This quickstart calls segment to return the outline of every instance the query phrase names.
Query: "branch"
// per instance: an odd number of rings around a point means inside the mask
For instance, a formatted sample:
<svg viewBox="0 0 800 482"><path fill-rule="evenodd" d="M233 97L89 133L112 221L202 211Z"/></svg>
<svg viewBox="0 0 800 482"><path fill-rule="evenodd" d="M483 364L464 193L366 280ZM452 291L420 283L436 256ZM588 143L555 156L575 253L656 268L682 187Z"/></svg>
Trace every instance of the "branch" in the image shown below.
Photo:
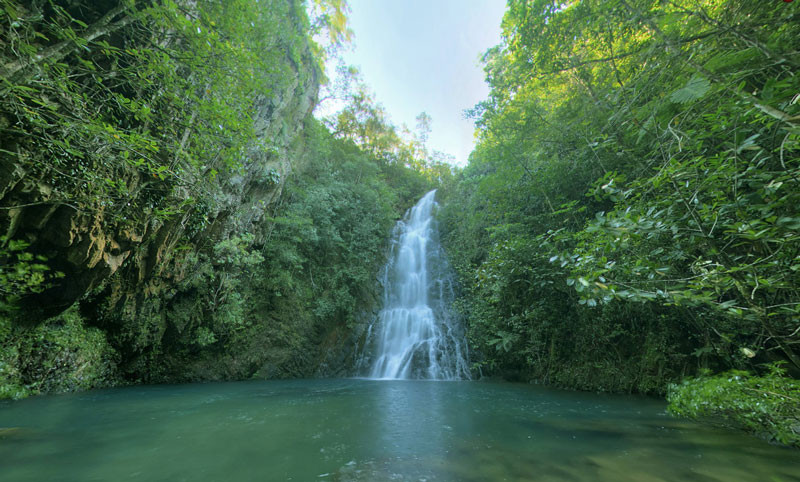
<svg viewBox="0 0 800 482"><path fill-rule="evenodd" d="M65 40L42 50L41 53L37 54L31 59L19 59L2 66L0 73L3 77L10 78L30 67L41 63L48 60L59 60L63 58L77 47L73 40ZM129 24L134 20L134 16L127 16L123 18L115 23L111 23L116 17L129 9L129 5L125 3L108 12L90 27L86 29L81 37L88 42L90 42L97 38L113 32Z"/></svg>
<svg viewBox="0 0 800 482"><path fill-rule="evenodd" d="M698 11L690 10L670 0L669 3L684 13L690 15L697 16L709 25L713 25L725 32L731 32L734 36L738 38L748 45L757 49L766 57L779 63L784 63L798 68L798 64L786 57L774 53L764 44L756 39L749 38L743 34L737 29L732 26L726 26L719 21L712 18L700 6Z"/></svg>
<svg viewBox="0 0 800 482"><path fill-rule="evenodd" d="M786 123L795 128L797 124L792 121L800 120L798 116L793 117L780 110L764 104L752 94L731 87L718 76L690 58L682 59L697 72L712 80L734 95L750 103L767 115ZM645 16L642 12L628 4L626 0L622 0L622 4L638 17L648 24L653 31L664 43L667 51L678 58L681 51L674 46L683 42L670 39L655 23L651 18Z"/></svg>
<svg viewBox="0 0 800 482"><path fill-rule="evenodd" d="M570 65L545 72L538 72L533 71L532 73L539 76L545 76L572 70L582 66L598 63L611 62L631 56L639 53L646 49L649 45L643 44L639 48L629 51L605 57L587 60L571 63ZM719 30L710 30L700 34L690 37L680 39L674 42L680 44L692 42L706 38L719 33Z"/></svg>

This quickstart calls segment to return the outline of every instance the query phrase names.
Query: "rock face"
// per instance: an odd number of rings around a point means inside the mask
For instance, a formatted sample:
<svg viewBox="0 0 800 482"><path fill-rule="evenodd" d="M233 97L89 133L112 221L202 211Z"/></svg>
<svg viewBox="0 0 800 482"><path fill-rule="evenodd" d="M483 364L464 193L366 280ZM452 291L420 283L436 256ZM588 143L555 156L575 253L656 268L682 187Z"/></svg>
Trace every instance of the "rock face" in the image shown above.
<svg viewBox="0 0 800 482"><path fill-rule="evenodd" d="M70 199L79 197L80 185L67 187L51 182L53 172L47 166L49 161L29 159L39 154L22 140L11 138L0 141L3 155L0 167L0 235L30 243L30 251L45 256L51 269L65 274L41 295L25 298L20 319L33 323L63 311L78 299L114 276L111 300L114 304L127 303L133 298L158 292L162 283L181 274L167 271L178 243L203 239L220 239L232 232L245 230L259 221L268 208L279 196L286 177L297 167L301 154L293 147L314 104L317 94L319 73L310 50L307 46L300 65L286 55L285 64L293 72L281 89L254 99L255 128L258 139L267 141L271 148L268 152L254 147L240 172L220 177L212 197L218 202L203 214L205 227L187 236L190 218L198 214L170 199L174 206L167 206L173 213L166 217L143 219L133 213L108 212L101 202L93 205L72 203ZM126 173L128 190L142 197L148 195L147 190L135 188L146 183L145 175L133 169ZM0 112L0 125L9 124L12 117L8 112ZM120 214L135 221L124 226L118 220ZM177 197L181 193L176 189L170 196Z"/></svg>
<svg viewBox="0 0 800 482"><path fill-rule="evenodd" d="M103 198L89 196L100 186L79 182L75 173L100 167L102 160L82 163L82 152L75 153L74 171L65 172L49 155L56 150L35 140L25 132L36 127L34 115L25 118L25 106L12 100L0 104L0 128L7 133L0 136L0 236L29 243L28 252L46 258L50 273L61 272L64 276L51 279L45 292L25 295L13 320L20 325L33 325L59 313L83 298L81 310L91 322L105 330L124 362L136 363L136 358L158 343L167 330L165 314L179 282L193 270L188 256L234 234L251 231L280 196L286 177L301 166L303 156L302 131L315 103L321 75L317 61L305 32L300 1L275 2L275 8L286 12L280 22L292 22L279 39L272 57L279 59L280 81L251 101L255 140L238 168L209 175L212 159L200 160L182 170L183 179L205 179L205 202L198 202L192 185L168 185L148 170L119 161L105 182L123 181L127 203L117 201L110 207ZM136 23L115 19L121 30L102 38L122 48L137 48L136 41L147 43L148 39L131 41L140 31L125 31ZM85 60L112 70L118 66L81 52L60 59L77 73ZM123 3L111 3L94 16L103 20L102 14ZM192 130L186 128L183 143L192 143ZM63 113L73 106L65 102L53 111ZM9 65L9 52L3 52L3 65ZM113 78L113 70L99 72ZM36 75L48 74L43 66ZM147 121L138 130L147 131ZM87 25L97 19L85 18ZM194 195L193 203L183 202ZM107 148L99 141L98 150Z"/></svg>
<svg viewBox="0 0 800 482"><path fill-rule="evenodd" d="M54 187L5 159L0 169L0 225L0 233L10 239L22 239L30 243L32 251L46 256L52 269L64 273L64 277L44 293L26 300L26 319L35 322L63 311L79 298L119 271L130 289L138 294L146 294L155 279L161 276L178 242L184 237L190 212L180 212L165 220L155 220L119 230L108 219L104 209L85 210L65 202L50 203ZM263 126L261 134L280 147L270 156L259 156L252 159L245 175L232 178L219 190L225 201L214 211L207 213L209 227L195 234L196 238L219 238L258 222L271 204L278 198L285 180L302 157L300 152L291 150L291 143L298 136L316 93L316 84L310 79L302 84L297 82L279 96L290 99L273 110L261 110ZM263 171L275 176L270 182L263 181Z"/></svg>
<svg viewBox="0 0 800 482"><path fill-rule="evenodd" d="M362 366L361 356L366 343L369 329L378 317L381 303L377 289L381 280L376 280L376 290L372 294L370 301L358 315L353 326L342 325L333 327L326 335L320 347L318 360L315 361L315 370L314 375L318 377L351 377L366 376L368 367Z"/></svg>

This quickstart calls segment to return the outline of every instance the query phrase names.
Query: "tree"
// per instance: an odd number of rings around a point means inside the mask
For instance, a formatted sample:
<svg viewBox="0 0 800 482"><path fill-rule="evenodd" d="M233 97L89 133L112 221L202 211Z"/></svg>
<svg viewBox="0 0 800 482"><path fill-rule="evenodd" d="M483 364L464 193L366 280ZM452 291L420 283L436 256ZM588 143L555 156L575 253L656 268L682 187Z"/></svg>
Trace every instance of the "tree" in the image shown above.
<svg viewBox="0 0 800 482"><path fill-rule="evenodd" d="M757 368L756 364L782 359L796 365L798 295L796 218L797 148L797 52L786 46L798 30L791 10L781 3L621 0L594 2L513 0L503 20L504 43L483 55L491 96L470 111L479 129L479 143L454 190L446 240L459 268L465 293L460 305L471 317L470 334L489 366L572 386L663 391L668 382L699 369Z"/></svg>

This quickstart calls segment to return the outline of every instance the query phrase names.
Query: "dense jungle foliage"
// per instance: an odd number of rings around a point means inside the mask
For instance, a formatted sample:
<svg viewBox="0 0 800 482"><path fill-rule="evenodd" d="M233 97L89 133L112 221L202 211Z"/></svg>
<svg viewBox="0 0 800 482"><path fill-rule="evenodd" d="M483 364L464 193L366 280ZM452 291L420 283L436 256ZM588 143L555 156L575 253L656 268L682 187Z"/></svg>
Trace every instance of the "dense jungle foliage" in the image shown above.
<svg viewBox="0 0 800 482"><path fill-rule="evenodd" d="M479 143L446 203L444 238L464 290L458 304L468 322L469 341L481 372L589 390L662 393L685 377L702 376L669 389L674 411L691 415L720 415L743 427L796 445L800 439L800 402L793 378L800 374L800 185L800 76L798 5L779 1L713 0L608 0L596 1L510 0L503 22L504 42L483 56L491 97L470 112L478 124Z"/></svg>
<svg viewBox="0 0 800 482"><path fill-rule="evenodd" d="M343 95L348 107L323 123L312 118L326 55L348 36L341 0L319 0L310 5L297 1L105 2L1 1L0 21L2 60L0 110L2 162L0 176L0 399L126 383L342 374L352 362L360 324L367 323L376 307L376 275L385 258L386 241L395 220L431 186L436 167L424 161L425 146L401 137L361 83Z"/></svg>

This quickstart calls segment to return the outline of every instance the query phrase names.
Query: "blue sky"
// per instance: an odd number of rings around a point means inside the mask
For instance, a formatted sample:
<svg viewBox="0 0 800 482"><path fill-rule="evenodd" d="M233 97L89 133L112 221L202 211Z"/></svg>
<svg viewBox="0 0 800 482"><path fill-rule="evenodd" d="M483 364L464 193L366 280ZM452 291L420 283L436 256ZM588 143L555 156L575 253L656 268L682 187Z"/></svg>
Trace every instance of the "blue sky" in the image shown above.
<svg viewBox="0 0 800 482"><path fill-rule="evenodd" d="M350 26L354 32L353 46L341 53L345 64L359 66L364 80L387 111L395 125L405 124L413 130L416 124L415 117L424 110L433 118L428 147L456 156L456 164L464 165L474 145L473 121L463 119L463 112L488 96L488 92L479 58L486 49L500 43L500 24L505 7L505 0L350 0ZM328 70L333 73L334 63Z"/></svg>

